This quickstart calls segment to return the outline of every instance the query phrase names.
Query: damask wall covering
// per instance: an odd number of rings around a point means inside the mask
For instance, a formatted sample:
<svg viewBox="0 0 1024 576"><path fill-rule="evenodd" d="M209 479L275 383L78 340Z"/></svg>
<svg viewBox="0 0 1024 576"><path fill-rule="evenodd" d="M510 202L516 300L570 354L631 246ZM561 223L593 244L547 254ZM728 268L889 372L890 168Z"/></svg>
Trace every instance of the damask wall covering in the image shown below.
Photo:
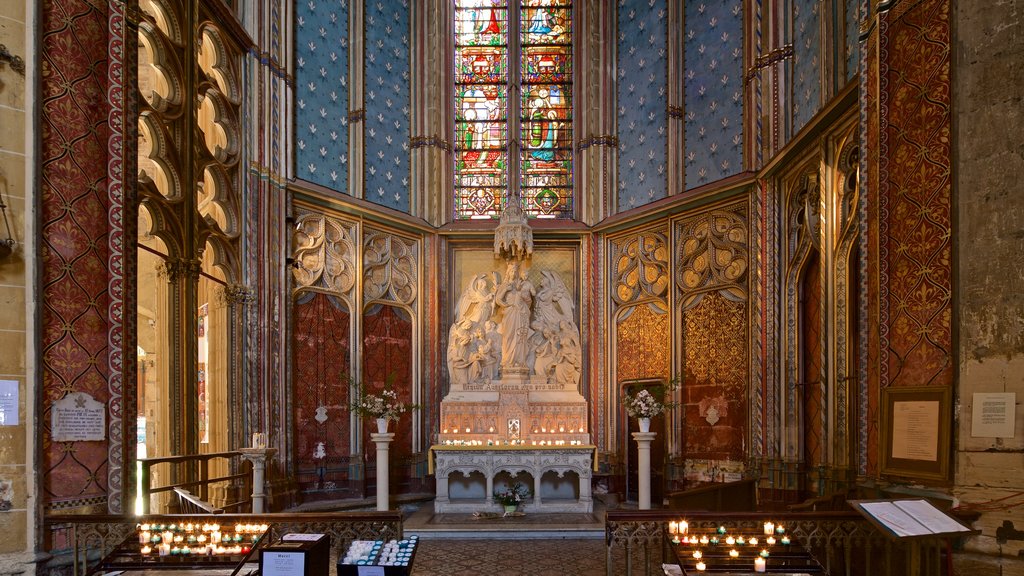
<svg viewBox="0 0 1024 576"><path fill-rule="evenodd" d="M618 158L618 184L617 199L620 212L666 197L668 177L667 173L668 113L666 104L668 100L668 10L666 0L618 0L617 78Z"/></svg>
<svg viewBox="0 0 1024 576"><path fill-rule="evenodd" d="M685 65L685 157L686 173L685 188L691 189L743 171L744 123L744 16L742 0L714 2L685 2L685 38L684 43Z"/></svg>
<svg viewBox="0 0 1024 576"><path fill-rule="evenodd" d="M349 0L320 1L314 2L295 2L295 147L296 161L295 172L298 177L327 187L338 192L348 192L349 136L348 132L349 86Z"/></svg>

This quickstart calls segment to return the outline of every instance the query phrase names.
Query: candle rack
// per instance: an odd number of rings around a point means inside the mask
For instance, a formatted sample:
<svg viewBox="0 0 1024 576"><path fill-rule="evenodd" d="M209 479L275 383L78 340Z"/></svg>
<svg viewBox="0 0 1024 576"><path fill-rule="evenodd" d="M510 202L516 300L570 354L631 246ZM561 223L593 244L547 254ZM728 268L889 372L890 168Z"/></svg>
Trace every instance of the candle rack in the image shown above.
<svg viewBox="0 0 1024 576"><path fill-rule="evenodd" d="M739 529L727 529L723 524L716 529L692 530L686 520L670 521L666 530L670 544L684 575L691 576L702 574L734 575L745 574L825 574L824 569L803 547L797 544L783 526L767 521L763 523L763 530Z"/></svg>

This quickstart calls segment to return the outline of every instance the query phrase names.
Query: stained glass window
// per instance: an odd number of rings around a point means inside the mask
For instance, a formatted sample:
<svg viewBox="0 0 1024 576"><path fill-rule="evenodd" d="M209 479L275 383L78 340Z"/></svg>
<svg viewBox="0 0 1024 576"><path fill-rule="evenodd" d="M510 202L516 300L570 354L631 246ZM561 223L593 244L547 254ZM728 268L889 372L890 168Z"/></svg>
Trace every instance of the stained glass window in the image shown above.
<svg viewBox="0 0 1024 576"><path fill-rule="evenodd" d="M457 218L486 219L498 217L509 194L509 173L519 173L519 181L511 184L519 187L523 209L529 216L544 218L572 217L572 6L570 0L455 0L455 79L456 83L455 208ZM509 31L518 31L517 55L510 55ZM519 80L519 98L508 98L511 83ZM509 134L509 118L518 119L518 135ZM517 140L518 150L510 146L510 136ZM510 72L510 64L519 68Z"/></svg>

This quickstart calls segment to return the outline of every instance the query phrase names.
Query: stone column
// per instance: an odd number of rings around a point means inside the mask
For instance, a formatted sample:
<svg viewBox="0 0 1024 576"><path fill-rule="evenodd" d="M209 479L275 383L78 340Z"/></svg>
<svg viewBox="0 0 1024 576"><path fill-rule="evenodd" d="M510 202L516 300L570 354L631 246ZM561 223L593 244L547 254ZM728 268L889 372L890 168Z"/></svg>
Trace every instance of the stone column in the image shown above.
<svg viewBox="0 0 1024 576"><path fill-rule="evenodd" d="M389 510L389 444L395 438L395 433L370 433L371 440L377 445L376 454L376 468L377 472L376 489L377 511L385 511Z"/></svg>
<svg viewBox="0 0 1024 576"><path fill-rule="evenodd" d="M638 498L639 502L638 507L641 510L647 510L651 508L651 492L650 488L651 478L651 462L650 458L651 444L657 434L653 432L636 432L631 434L637 442L638 446Z"/></svg>
<svg viewBox="0 0 1024 576"><path fill-rule="evenodd" d="M266 460L278 451L274 448L254 448L239 448L242 458L252 463L253 468L252 491L252 513L256 514L260 514L264 512L264 503L266 495L264 491Z"/></svg>

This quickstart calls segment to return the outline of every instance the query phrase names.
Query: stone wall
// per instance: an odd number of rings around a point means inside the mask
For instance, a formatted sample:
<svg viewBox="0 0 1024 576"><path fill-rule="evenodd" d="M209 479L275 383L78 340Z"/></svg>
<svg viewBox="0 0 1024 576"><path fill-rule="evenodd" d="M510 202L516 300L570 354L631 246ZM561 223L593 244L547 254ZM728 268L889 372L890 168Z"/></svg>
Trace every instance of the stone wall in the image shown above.
<svg viewBox="0 0 1024 576"><path fill-rule="evenodd" d="M1019 178L1024 174L1024 143L1019 136L1024 130L1024 69L1019 65L1024 58L1024 12L1020 1L986 3L983 9L970 3L955 4L955 58L953 80L957 233L957 280L959 411L955 494L966 507L984 512L978 525L983 535L973 539L967 548L1015 558L1024 547L1024 510L1009 507L1020 502L1024 489L1024 421L1018 409L1014 438L975 438L971 435L973 394L981 392L1016 392L1018 405L1024 397L1024 199Z"/></svg>

